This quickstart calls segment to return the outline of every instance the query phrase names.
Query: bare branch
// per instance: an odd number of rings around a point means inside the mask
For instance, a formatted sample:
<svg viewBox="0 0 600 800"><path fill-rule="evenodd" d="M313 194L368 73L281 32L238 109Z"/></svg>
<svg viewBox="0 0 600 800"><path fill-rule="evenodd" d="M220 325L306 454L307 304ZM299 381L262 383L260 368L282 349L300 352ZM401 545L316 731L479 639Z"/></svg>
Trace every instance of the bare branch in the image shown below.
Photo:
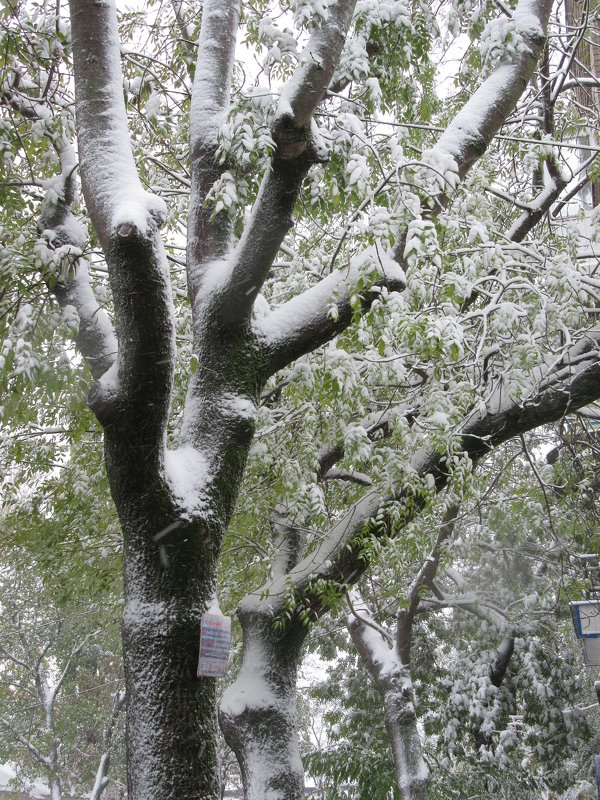
<svg viewBox="0 0 600 800"><path fill-rule="evenodd" d="M443 547L453 534L457 518L458 506L454 505L446 511L442 524L439 527L436 541L430 553L423 563L418 573L412 582L407 594L408 598L408 607L399 609L397 615L396 642L397 651L404 665L410 663L413 624L422 596L423 589L431 588L438 570L440 557Z"/></svg>
<svg viewBox="0 0 600 800"><path fill-rule="evenodd" d="M61 673L51 689L48 699L48 702L50 706L52 705L63 684L65 679L72 667L75 658L85 646L90 639L98 634L100 632L97 630L84 637L84 638L71 652L64 665Z"/></svg>
<svg viewBox="0 0 600 800"><path fill-rule="evenodd" d="M111 716L105 730L103 740L103 751L96 774L94 786L89 796L89 800L99 800L110 781L108 774L110 763L110 753L112 742L112 738L118 717L125 704L126 694L124 690L119 690L115 695Z"/></svg>

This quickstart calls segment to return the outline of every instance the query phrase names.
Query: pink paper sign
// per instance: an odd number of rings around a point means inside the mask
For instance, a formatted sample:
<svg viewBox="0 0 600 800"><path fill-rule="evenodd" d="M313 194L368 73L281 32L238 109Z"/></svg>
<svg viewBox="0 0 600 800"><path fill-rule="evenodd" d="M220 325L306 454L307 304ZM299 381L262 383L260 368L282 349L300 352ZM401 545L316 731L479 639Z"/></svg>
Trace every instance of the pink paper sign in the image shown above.
<svg viewBox="0 0 600 800"><path fill-rule="evenodd" d="M224 675L228 664L231 633L231 618L213 614L205 614L201 619L200 647L197 677L219 677Z"/></svg>

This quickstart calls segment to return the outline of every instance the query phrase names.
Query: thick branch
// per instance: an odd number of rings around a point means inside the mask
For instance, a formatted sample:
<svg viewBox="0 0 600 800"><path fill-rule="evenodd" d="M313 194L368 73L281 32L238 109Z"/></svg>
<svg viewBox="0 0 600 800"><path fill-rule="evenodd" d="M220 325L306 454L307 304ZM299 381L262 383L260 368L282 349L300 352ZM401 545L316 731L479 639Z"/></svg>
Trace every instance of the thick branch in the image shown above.
<svg viewBox="0 0 600 800"><path fill-rule="evenodd" d="M192 302L198 292L202 266L207 260L224 256L230 244L231 228L231 219L226 210L213 216L213 209L205 203L206 195L225 168L215 163L220 127L225 121L230 104L230 95L237 30L239 22L240 6L239 0L210 0L204 4L190 116L191 189L188 219L188 278Z"/></svg>
<svg viewBox="0 0 600 800"><path fill-rule="evenodd" d="M365 618L349 615L347 619L347 626L353 641L383 699L385 721L394 760L397 787L400 800L427 800L428 796L429 772L423 758L422 747L418 730L413 690L409 667L402 662L395 650L388 647L379 632L372 627Z"/></svg>
<svg viewBox="0 0 600 800"><path fill-rule="evenodd" d="M139 179L131 149L123 91L123 82L120 64L120 46L114 2L97 3L92 0L71 0L71 16L78 138L83 191L90 216L104 248L108 249L110 238L121 228L125 237L131 238L134 230L143 235L164 222L165 209L163 201L145 192Z"/></svg>
<svg viewBox="0 0 600 800"><path fill-rule="evenodd" d="M95 384L87 400L108 434L113 432L121 447L130 436L132 446L130 463L123 459L112 459L107 449L107 464L113 492L131 478L133 460L144 467L135 477L147 485L161 468L174 365L174 326L169 271L159 231L165 216L164 202L143 190L137 173L129 140L120 66L120 46L114 2L97 3L93 0L72 0L71 11L78 139L83 189L90 216L105 251L113 294L119 351L116 365Z"/></svg>
<svg viewBox="0 0 600 800"><path fill-rule="evenodd" d="M498 688L502 683L506 675L510 661L514 651L515 639L515 633L512 631L506 635L498 647L496 653L496 657L493 663L490 667L490 680L493 685Z"/></svg>
<svg viewBox="0 0 600 800"><path fill-rule="evenodd" d="M458 176L464 177L472 165L480 158L524 91L533 74L539 56L545 41L545 31L552 5L551 0L521 0L513 14L513 20L516 27L515 34L521 37L524 45L517 54L503 59L460 111L437 142L433 152L451 157L456 161Z"/></svg>
<svg viewBox="0 0 600 800"><path fill-rule="evenodd" d="M323 98L335 71L352 17L356 0L336 0L328 6L328 16L323 25L312 34L299 59L299 64L292 77L282 90L277 115L280 120L291 115L295 129L300 130L309 124L315 110Z"/></svg>
<svg viewBox="0 0 600 800"><path fill-rule="evenodd" d="M292 225L293 209L303 180L311 165L326 159L326 152L311 121L313 112L323 97L340 55L352 17L355 0L335 0L329 5L327 21L311 35L292 77L282 90L272 133L276 148L272 162L266 172L247 227L223 275L222 307L227 314L235 314L236 320L245 320L249 318L252 307L287 232Z"/></svg>
<svg viewBox="0 0 600 800"><path fill-rule="evenodd" d="M263 344L266 364L265 369L266 375L271 375L302 355L313 350L329 341L349 326L356 310L352 300L355 294L354 286L360 275L355 269L335 270L313 287L280 306L268 315L255 320L255 330ZM382 286L389 291L402 291L406 285L404 271L389 257L382 268L382 277L367 291L361 295L361 308L368 309L376 298L380 297Z"/></svg>
<svg viewBox="0 0 600 800"><path fill-rule="evenodd" d="M545 39L544 33L551 7L551 0L522 0L513 15L517 29L525 44L518 55L505 58L483 83L459 112L433 148L424 154L424 161L434 166L451 162L454 166L454 173L446 176L444 186L431 213L436 214L448 201L448 187L454 187L457 179L463 179L471 167L482 155L525 89L533 73ZM349 300L352 294L352 276L333 273L316 286L281 306L259 324L267 359L267 372L271 374L293 360L325 343L350 324L353 315ZM529 214L522 226L525 232L535 224L543 213L541 205ZM392 291L403 290L403 281L396 273L389 284L385 279L380 282ZM333 319L329 310L333 301L338 305L338 315ZM402 245L394 255L400 263L403 256ZM401 234L398 239L402 244L405 238ZM516 235L525 236L520 230Z"/></svg>

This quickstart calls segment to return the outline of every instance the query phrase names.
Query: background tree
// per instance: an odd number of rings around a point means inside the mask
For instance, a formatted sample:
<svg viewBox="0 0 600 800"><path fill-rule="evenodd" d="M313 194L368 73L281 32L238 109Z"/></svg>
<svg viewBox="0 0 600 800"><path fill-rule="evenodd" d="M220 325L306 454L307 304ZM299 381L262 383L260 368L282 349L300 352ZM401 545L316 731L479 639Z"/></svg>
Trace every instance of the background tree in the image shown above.
<svg viewBox="0 0 600 800"><path fill-rule="evenodd" d="M2 566L1 596L2 624L0 647L2 710L0 718L0 753L3 762L13 762L18 765L16 779L20 788L40 778L48 785L52 800L62 800L63 792L77 797L85 793L95 800L100 800L115 772L119 780L123 766L121 712L125 698L114 610L76 603L57 605L54 597L31 568ZM116 769L109 772L111 758ZM37 603L32 607L31 600L34 596Z"/></svg>
<svg viewBox="0 0 600 800"><path fill-rule="evenodd" d="M331 679L317 691L328 699L329 749L312 752L309 767L327 776L333 796L344 796L334 787L356 781L361 791L385 798L392 787L398 796L465 797L492 792L505 797L573 796L577 784L585 797L595 744L593 722L582 713L591 692L573 636L567 602L580 596L580 575L569 567L573 552L594 547L596 536L584 514L573 517L561 505L572 501L565 493L553 494L551 486L568 486L564 461L558 473L548 467L535 437L527 442L537 457L519 441L488 464L496 479L473 486L477 503L438 527L415 537L416 548L425 548L428 538L436 544L426 559L415 563L407 550L386 549L385 566L363 584L364 596L369 598L369 611L362 599L354 598L348 624L360 658L340 640L340 656L330 667ZM395 696L403 726L410 727L414 681L418 715L426 733L422 753L431 768L431 786L428 792L418 762L409 758L410 732L404 733L404 762L398 759L395 779L389 747L391 738L383 727L382 697L372 689L384 687L387 715ZM412 710L413 750L421 748ZM579 426L579 436L586 441L585 428Z"/></svg>

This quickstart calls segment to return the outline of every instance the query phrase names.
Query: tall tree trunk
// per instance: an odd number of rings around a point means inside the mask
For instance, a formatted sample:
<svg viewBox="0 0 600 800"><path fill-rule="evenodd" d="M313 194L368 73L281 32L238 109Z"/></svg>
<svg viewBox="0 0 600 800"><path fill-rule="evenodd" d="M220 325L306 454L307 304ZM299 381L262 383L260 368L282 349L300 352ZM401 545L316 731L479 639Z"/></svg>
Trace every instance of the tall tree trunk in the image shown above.
<svg viewBox="0 0 600 800"><path fill-rule="evenodd" d="M307 629L296 621L279 633L273 628L273 616L264 609L244 609L243 604L238 613L244 635L243 658L239 675L226 691L221 702L219 720L226 740L238 759L242 776L245 800L303 800L305 794L303 769L300 756L297 728L296 695L297 669L302 645Z"/></svg>
<svg viewBox="0 0 600 800"><path fill-rule="evenodd" d="M132 800L214 800L218 795L218 777L215 766L216 757L215 678L196 678L199 646L200 618L210 604L215 584L215 554L203 545L198 523L179 524L173 531L172 537L160 533L178 522L163 518L164 509L157 504L156 515L138 520L137 528L121 515L125 537L124 561L125 599L122 629L127 697L127 731L128 797Z"/></svg>

